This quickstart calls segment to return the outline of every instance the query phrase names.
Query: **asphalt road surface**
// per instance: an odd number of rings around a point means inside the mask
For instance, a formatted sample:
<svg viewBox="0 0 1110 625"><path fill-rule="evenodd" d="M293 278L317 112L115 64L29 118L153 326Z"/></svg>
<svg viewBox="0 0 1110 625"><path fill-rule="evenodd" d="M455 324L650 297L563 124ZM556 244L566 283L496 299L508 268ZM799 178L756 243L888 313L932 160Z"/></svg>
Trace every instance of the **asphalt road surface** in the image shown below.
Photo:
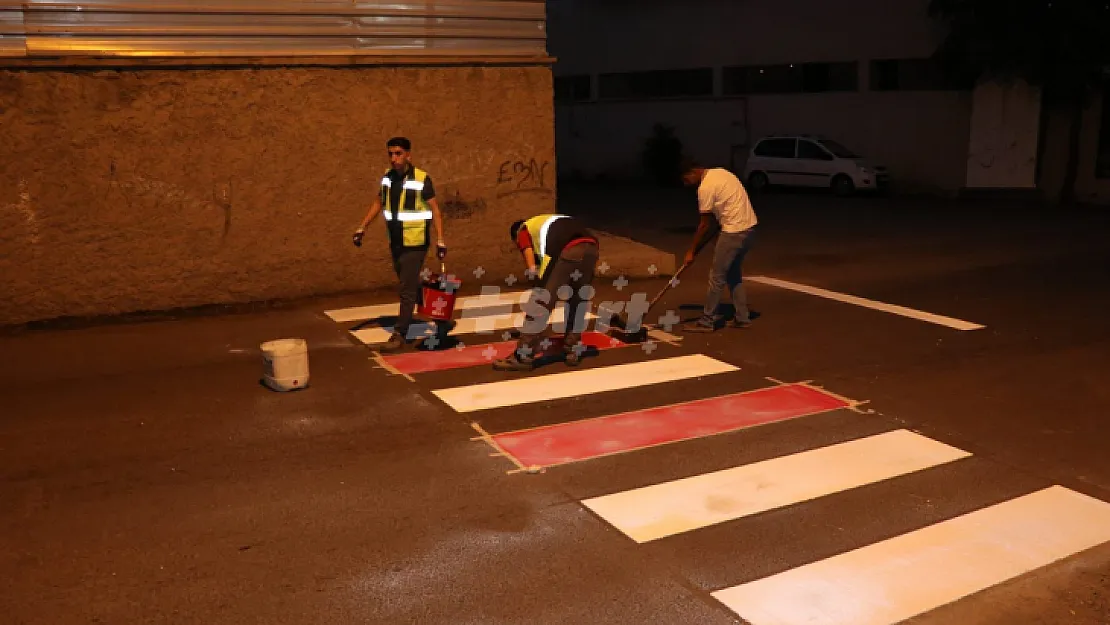
<svg viewBox="0 0 1110 625"><path fill-rule="evenodd" d="M746 268L748 296L759 317L751 328L688 335L678 323L646 343L615 343L600 335L578 369L555 361L527 374L494 372L487 362L504 344L505 307L467 307L495 329L477 332L472 318L434 350L379 357L367 344L388 324L389 294L321 299L278 310L20 333L0 338L0 560L2 621L13 625L75 623L699 624L1110 624L1110 333L1107 329L1110 213L926 200L834 199L812 194L776 194L755 199L762 229ZM560 194L566 207L613 231L681 253L697 219L688 193L586 188ZM280 394L261 386L260 342L289 336L308 340L311 380L306 390ZM696 316L705 287L707 250L648 318L667 325ZM618 276L599 277L597 301L655 294L666 280L626 283ZM512 291L499 276L463 277Z"/></svg>

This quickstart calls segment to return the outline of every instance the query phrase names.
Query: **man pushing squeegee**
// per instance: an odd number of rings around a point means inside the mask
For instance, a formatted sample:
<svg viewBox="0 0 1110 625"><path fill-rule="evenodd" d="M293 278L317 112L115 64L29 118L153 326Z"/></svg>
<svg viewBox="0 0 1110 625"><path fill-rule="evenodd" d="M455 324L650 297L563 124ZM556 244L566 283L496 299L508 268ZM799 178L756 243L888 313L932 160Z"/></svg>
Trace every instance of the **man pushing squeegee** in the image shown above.
<svg viewBox="0 0 1110 625"><path fill-rule="evenodd" d="M742 278L742 263L751 246L758 220L742 183L728 170L721 168L706 168L693 161L685 161L681 170L684 184L697 187L700 219L696 233L682 265L671 280L649 304L645 316L668 289L676 283L679 275L693 263L702 245L701 240L715 225L719 233L715 248L705 304L700 319L685 326L687 332L714 332L720 317L717 311L723 289L727 285L731 291L734 313L730 325L735 328L748 328L752 323ZM637 318L632 328L627 320L615 314L610 321L630 342L646 338L647 328L639 326Z"/></svg>
<svg viewBox="0 0 1110 625"><path fill-rule="evenodd" d="M639 305L635 298L630 302L624 304L625 311L611 315L606 321L612 332L613 336L627 343L638 343L646 341L649 330L655 328L656 324L643 323L649 313L668 290L677 284L679 276L693 263L692 258L696 256L704 244L699 245L698 240L702 238L703 233L699 227L699 232L691 251L687 256L686 262L676 271L674 275L646 306ZM603 314L610 311L601 310Z"/></svg>

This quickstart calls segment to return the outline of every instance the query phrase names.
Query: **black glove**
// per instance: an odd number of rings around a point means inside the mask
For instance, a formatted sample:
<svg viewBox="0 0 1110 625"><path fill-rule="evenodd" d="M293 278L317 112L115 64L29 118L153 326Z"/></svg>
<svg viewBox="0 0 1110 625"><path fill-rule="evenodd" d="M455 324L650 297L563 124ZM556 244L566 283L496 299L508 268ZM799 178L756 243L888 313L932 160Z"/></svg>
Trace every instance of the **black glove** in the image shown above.
<svg viewBox="0 0 1110 625"><path fill-rule="evenodd" d="M444 245L437 245L437 258L442 260L446 257L447 253L447 247Z"/></svg>
<svg viewBox="0 0 1110 625"><path fill-rule="evenodd" d="M353 244L357 247L361 247L362 241L364 234L365 233L361 230L355 232L352 238Z"/></svg>

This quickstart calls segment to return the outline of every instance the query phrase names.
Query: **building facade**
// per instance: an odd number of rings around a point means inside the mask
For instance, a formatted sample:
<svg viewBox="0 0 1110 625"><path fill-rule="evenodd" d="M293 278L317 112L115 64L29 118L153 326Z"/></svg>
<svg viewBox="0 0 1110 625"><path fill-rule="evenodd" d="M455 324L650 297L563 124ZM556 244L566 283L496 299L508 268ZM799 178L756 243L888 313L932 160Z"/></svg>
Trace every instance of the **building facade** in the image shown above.
<svg viewBox="0 0 1110 625"><path fill-rule="evenodd" d="M657 123L672 128L689 156L740 171L751 148L760 137L780 133L824 135L891 168L893 186L905 190L952 192L968 188L1046 188L1059 179L1057 147L1061 120L1052 117L1043 129L1039 94L1021 86L951 84L929 59L943 35L940 25L927 18L928 0L875 0L744 2L721 0L693 0L683 3L613 0L549 0L550 49L555 57L556 126L560 176L571 178L636 178L643 174L642 152ZM1081 197L1098 197L1104 183L1096 175L1096 153L1110 141L1099 136L1102 101L1093 103L1085 129L1079 188ZM1043 134L1052 163L1037 163L1038 144Z"/></svg>
<svg viewBox="0 0 1110 625"><path fill-rule="evenodd" d="M0 290L0 325L214 304L229 304L390 287L396 284L382 220L370 226L362 249L351 245L351 234L365 214L389 165L385 142L398 134L412 139L414 162L431 174L444 215L449 269L484 266L492 276L520 268L512 245L490 246L490 232L503 233L516 218L554 209L554 143L551 65L546 48L545 6L542 0L405 2L304 0L163 2L84 0L80 2L0 3Z"/></svg>

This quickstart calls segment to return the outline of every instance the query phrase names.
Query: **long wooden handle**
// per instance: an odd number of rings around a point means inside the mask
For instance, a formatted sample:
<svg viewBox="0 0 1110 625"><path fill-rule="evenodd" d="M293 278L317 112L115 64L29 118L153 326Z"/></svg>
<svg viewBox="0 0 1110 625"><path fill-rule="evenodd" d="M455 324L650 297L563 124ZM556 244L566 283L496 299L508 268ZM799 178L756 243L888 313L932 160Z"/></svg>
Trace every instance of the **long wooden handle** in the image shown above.
<svg viewBox="0 0 1110 625"><path fill-rule="evenodd" d="M649 304L648 311L650 311L666 291L670 289L673 284L675 279L690 265L684 263L675 274L668 282L666 286L657 294Z"/></svg>

